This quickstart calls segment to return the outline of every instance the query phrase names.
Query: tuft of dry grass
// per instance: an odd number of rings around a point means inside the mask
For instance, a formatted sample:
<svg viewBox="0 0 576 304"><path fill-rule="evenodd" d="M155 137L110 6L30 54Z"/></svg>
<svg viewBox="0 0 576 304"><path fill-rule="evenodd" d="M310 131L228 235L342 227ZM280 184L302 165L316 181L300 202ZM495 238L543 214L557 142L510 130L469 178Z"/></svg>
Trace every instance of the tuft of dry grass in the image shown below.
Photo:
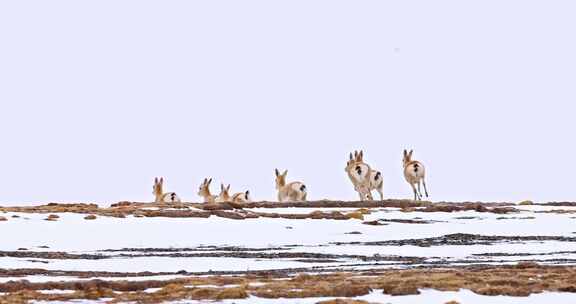
<svg viewBox="0 0 576 304"><path fill-rule="evenodd" d="M351 218L360 220L364 220L364 214L360 212L356 211L357 212L350 212L345 215L349 217Z"/></svg>
<svg viewBox="0 0 576 304"><path fill-rule="evenodd" d="M55 214L51 214L44 220L49 221L56 221L61 217Z"/></svg>
<svg viewBox="0 0 576 304"><path fill-rule="evenodd" d="M328 300L319 302L316 304L371 304L368 302L363 300L345 299L336 299L332 300Z"/></svg>
<svg viewBox="0 0 576 304"><path fill-rule="evenodd" d="M216 299L218 300L231 299L241 299L248 298L249 296L248 292L246 291L245 286L241 286L239 287L231 288L227 288L221 291L216 295Z"/></svg>
<svg viewBox="0 0 576 304"><path fill-rule="evenodd" d="M383 289L383 293L386 294L394 296L415 295L417 295L421 293L415 285L393 284L385 284L387 285L382 285L381 288Z"/></svg>
<svg viewBox="0 0 576 304"><path fill-rule="evenodd" d="M361 208L355 211L358 212L364 215L368 215L372 213L373 211L367 208Z"/></svg>

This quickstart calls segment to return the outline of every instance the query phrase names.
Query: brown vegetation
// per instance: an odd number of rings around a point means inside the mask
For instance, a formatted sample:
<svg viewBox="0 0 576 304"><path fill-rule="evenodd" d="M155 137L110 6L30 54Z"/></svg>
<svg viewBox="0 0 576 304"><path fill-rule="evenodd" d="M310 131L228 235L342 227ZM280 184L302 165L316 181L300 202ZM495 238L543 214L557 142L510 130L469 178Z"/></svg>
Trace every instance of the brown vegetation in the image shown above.
<svg viewBox="0 0 576 304"><path fill-rule="evenodd" d="M86 219L93 219L92 216L101 216L123 218L128 216L141 217L197 218L207 218L211 216L216 216L230 219L241 220L263 217L270 218L301 219L328 219L345 220L354 219L363 220L364 216L372 212L369 208L399 208L404 212L449 212L468 211L487 212L501 214L515 213L520 211L509 204L501 203L443 203L417 202L410 200L394 200L354 202L322 200L324 201L298 202L253 202L240 204L224 203L184 203L168 204L128 202L121 202L102 208L95 204L80 203L76 204L65 204L51 203L46 205L22 207L0 207L0 211L9 212L50 214L45 220L54 221L60 217L55 213L70 213L87 214ZM294 214L267 212L253 212L248 210L254 208L360 208L352 212L328 211L315 211L308 214Z"/></svg>
<svg viewBox="0 0 576 304"><path fill-rule="evenodd" d="M44 220L49 221L56 221L61 217L55 214L51 214Z"/></svg>
<svg viewBox="0 0 576 304"><path fill-rule="evenodd" d="M391 295L407 295L418 294L420 289L435 289L441 291L457 291L461 289L468 289L478 294L490 296L501 295L522 297L546 291L555 292L576 292L576 267L564 266L542 266L532 263L524 263L517 266L495 266L434 269L388 270L323 274L316 275L302 274L295 276L286 276L263 273L248 274L241 276L196 276L164 281L116 281L94 280L88 281L32 283L25 281L0 283L0 292L8 293L0 297L0 303L23 303L30 300L41 300L64 301L75 299L89 299L110 298L114 302L135 301L141 303L156 303L164 301L187 299L201 300L240 299L252 296L267 298L287 298L330 297L347 298L365 295L376 289ZM37 291L57 289L74 291L70 293L46 294ZM342 299L328 301L324 303L365 303ZM150 288L162 288L153 292L144 292Z"/></svg>
<svg viewBox="0 0 576 304"><path fill-rule="evenodd" d="M370 304L369 302L361 300L347 299L333 299L335 300L330 300L318 302L317 304Z"/></svg>

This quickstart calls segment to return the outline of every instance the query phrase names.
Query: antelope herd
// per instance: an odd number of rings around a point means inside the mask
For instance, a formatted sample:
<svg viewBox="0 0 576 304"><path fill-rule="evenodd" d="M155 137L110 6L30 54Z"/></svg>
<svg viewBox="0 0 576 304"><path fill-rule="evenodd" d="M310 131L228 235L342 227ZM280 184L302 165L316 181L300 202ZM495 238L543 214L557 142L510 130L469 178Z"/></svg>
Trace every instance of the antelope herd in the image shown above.
<svg viewBox="0 0 576 304"><path fill-rule="evenodd" d="M371 168L371 166L364 161L364 151L356 151L350 154L345 170L353 185L355 190L359 195L360 201L370 200L374 199L372 193L375 189L379 194L380 200L384 200L383 191L383 178L381 172ZM413 190L414 196L414 200L422 200L421 186L424 187L425 196L428 197L428 192L425 180L425 168L421 161L412 160L413 151L403 150L403 168L405 180L409 183ZM307 186L302 182L298 181L288 182L287 179L288 169L281 173L278 169L275 169L277 197L279 202L284 202L289 201L294 202L307 200ZM212 179L205 178L199 188L198 195L203 198L204 203L228 202L239 203L251 202L249 191L240 192L230 195L230 185L221 184L219 195L213 195L210 190ZM182 201L175 192L164 192L163 188L164 184L164 178L155 178L153 188L156 203L179 203Z"/></svg>

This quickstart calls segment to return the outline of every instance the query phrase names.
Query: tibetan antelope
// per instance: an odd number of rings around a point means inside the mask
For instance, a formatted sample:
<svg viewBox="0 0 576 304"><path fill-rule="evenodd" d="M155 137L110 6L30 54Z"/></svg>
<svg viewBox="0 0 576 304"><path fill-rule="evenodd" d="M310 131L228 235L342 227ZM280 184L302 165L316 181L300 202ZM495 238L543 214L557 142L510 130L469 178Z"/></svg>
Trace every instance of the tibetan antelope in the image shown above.
<svg viewBox="0 0 576 304"><path fill-rule="evenodd" d="M374 200L370 191L375 190L379 193L381 201L383 198L383 180L381 172L371 169L369 165L364 162L363 157L363 151L358 152L354 151L354 158L350 152L350 157L345 170L347 173L360 197L361 200Z"/></svg>
<svg viewBox="0 0 576 304"><path fill-rule="evenodd" d="M226 186L223 185L225 184L221 184L221 189L220 194L216 197L215 201L218 202L230 202L231 200L231 198L229 194L230 189L230 185Z"/></svg>
<svg viewBox="0 0 576 304"><path fill-rule="evenodd" d="M234 203L247 203L251 202L249 195L250 195L250 193L247 189L247 191L234 194L233 196L232 194L232 200L230 200Z"/></svg>
<svg viewBox="0 0 576 304"><path fill-rule="evenodd" d="M233 194L231 197L229 193L230 191L230 185L226 186L223 185L225 184L221 184L221 189L220 193L216 199L214 200L217 202L225 202L242 203L246 203L251 201L249 196L250 192L248 191Z"/></svg>
<svg viewBox="0 0 576 304"><path fill-rule="evenodd" d="M204 203L214 203L216 200L216 196L212 195L210 191L210 185L212 181L212 178L208 179L206 177L201 185L200 185L198 193L199 196L203 197L204 201Z"/></svg>
<svg viewBox="0 0 576 304"><path fill-rule="evenodd" d="M154 181L153 189L153 193L155 196L155 203L180 203L181 201L179 197L173 192L164 193L163 190L163 186L164 180L165 179L161 178L160 179L156 177Z"/></svg>
<svg viewBox="0 0 576 304"><path fill-rule="evenodd" d="M418 161L412 160L413 150L410 150L410 153L405 150L403 152L403 158L404 176L406 180L411 186L413 188L414 196L414 200L422 200L422 195L420 185L423 184L425 192L426 197L428 197L428 193L426 184L425 179L425 168L423 164Z"/></svg>
<svg viewBox="0 0 576 304"><path fill-rule="evenodd" d="M278 191L278 202L291 201L306 201L307 197L307 189L305 185L301 182L295 182L287 183L286 179L288 171L289 170L285 170L281 175L278 169L275 169L276 180L276 188Z"/></svg>

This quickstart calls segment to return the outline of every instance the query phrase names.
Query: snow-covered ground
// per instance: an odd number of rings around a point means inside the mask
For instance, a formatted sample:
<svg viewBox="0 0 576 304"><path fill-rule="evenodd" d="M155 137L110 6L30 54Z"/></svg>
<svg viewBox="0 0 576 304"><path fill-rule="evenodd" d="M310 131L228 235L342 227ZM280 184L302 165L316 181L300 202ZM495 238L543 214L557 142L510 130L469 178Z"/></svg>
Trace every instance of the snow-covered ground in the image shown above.
<svg viewBox="0 0 576 304"><path fill-rule="evenodd" d="M0 223L1 230L19 232L3 234L0 250L14 250L21 248L40 250L38 246L49 246L48 251L94 251L104 249L137 248L188 248L206 245L223 246L227 245L258 248L292 245L316 245L337 242L364 242L435 237L455 233L463 233L487 235L518 236L540 235L547 236L576 236L576 214L556 214L525 212L504 215L469 211L450 213L403 212L383 210L365 216L365 221L384 219L417 219L438 221L430 224L411 224L393 223L383 226L364 225L361 220L302 220L263 218L240 220L232 220L213 216L209 218L139 218L129 217L124 219L107 217L99 217L94 221L83 220L84 215L64 213L58 214L61 218L56 221L44 221L48 214L17 214L21 218L12 218L13 213L2 214L10 220ZM346 234L351 232L359 232L362 234Z"/></svg>
<svg viewBox="0 0 576 304"><path fill-rule="evenodd" d="M13 251L23 248L33 251L62 251L78 254L86 253L111 255L116 253L100 252L105 249L140 248L196 248L200 246L232 246L252 248L282 248L291 252L302 252L343 255L384 256L392 255L441 259L466 259L482 261L501 260L522 260L528 257L489 257L476 255L488 253L516 253L549 254L531 258L556 259L575 259L576 255L566 251L576 251L576 242L539 241L461 246L454 245L425 247L407 246L334 245L333 243L368 242L436 237L454 233L511 236L575 236L576 220L569 214L551 214L526 211L519 214L502 215L469 211L452 213L401 212L393 209L379 211L365 216L365 221L384 219L413 219L433 221L429 224L410 224L389 222L382 226L364 225L361 220L300 220L263 218L242 220L233 220L216 217L204 218L139 218L129 217L124 219L104 217L91 221L84 220L83 215L62 213L57 221L45 221L47 214L17 214L20 218L12 218L12 213L4 214L10 220L0 223L2 230L19 232L4 234L0 250ZM175 258L152 257L133 258L129 264L122 258L99 260L55 260L2 257L0 261L5 268L34 268L40 265L45 269L62 270L79 270L132 272L137 271L238 271L317 266L317 264L305 263L288 260L272 260L241 258L185 257L177 259L178 263L174 263ZM299 208L286 208L282 212L297 210ZM563 252L553 255L549 255L553 252ZM309 208L306 213L315 211Z"/></svg>
<svg viewBox="0 0 576 304"><path fill-rule="evenodd" d="M491 264L513 264L519 261L537 261L542 264L576 264L576 242L568 240L526 241L505 242L496 241L491 244L456 244L426 247L411 245L402 246L370 244L366 242L430 238L459 233L493 236L551 236L576 237L576 214L541 213L542 211L561 210L576 211L575 207L517 206L522 212L514 214L479 213L472 211L448 213L403 212L396 208L375 209L362 220L332 220L263 218L240 220L227 219L213 216L209 218L138 218L130 216L126 218L100 217L91 221L85 220L82 214L60 213L58 221L46 221L47 214L2 213L8 220L0 223L3 233L0 251L37 252L65 252L71 254L99 254L113 257L106 259L52 259L32 257L0 257L0 267L4 269L39 268L49 270L123 272L195 272L264 270L319 267L326 270L337 269L401 268L436 263L452 265ZM391 297L376 291L361 300L391 303L409 303L424 301L431 303L443 303L454 300L463 303L537 303L543 301L564 302L575 299L571 294L546 293L524 298L496 297L484 297L465 290L458 292L441 292L424 289L419 296ZM265 255L255 257L213 256L169 256L175 254L229 253L236 251L227 249L222 246L257 249ZM33 282L80 280L75 277L26 276L22 277L0 277L0 282L23 279ZM252 298L245 300L226 301L228 303L314 303L323 299L271 300ZM312 208L290 208L272 209L263 208L250 210L255 212L297 214L305 214L319 210ZM327 254L335 257L317 260L312 258L278 258L264 256L277 253ZM416 220L429 222L425 224L385 222L380 226L367 225L362 222L381 220ZM129 280L170 279L184 277L178 275L134 277ZM324 212L338 211L345 213L358 210L354 208L333 208L320 210ZM365 260L353 256L372 258L388 258L384 260ZM419 258L418 262L406 261L408 257ZM120 251L102 251L109 250L132 249ZM107 278L120 280L126 277Z"/></svg>

